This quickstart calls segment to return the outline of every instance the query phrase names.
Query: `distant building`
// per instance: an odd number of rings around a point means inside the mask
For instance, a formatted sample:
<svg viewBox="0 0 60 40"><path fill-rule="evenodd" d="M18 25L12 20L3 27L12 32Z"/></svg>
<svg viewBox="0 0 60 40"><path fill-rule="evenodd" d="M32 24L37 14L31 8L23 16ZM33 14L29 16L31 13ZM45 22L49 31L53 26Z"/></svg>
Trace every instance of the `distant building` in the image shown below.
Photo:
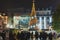
<svg viewBox="0 0 60 40"><path fill-rule="evenodd" d="M52 27L52 13L51 10L48 10L48 9L46 10L43 9L43 10L35 10L37 8L35 7L35 1L33 0L33 3L32 3L32 9L30 10L29 9L25 9L25 8L9 9L7 10L7 13L9 13L9 15L11 17L9 23L12 22L11 24L13 24L15 28L17 27L18 28L27 26L27 28L29 27L29 28L32 28L35 29L35 28L38 28L38 29L48 29ZM29 21L27 22L27 21ZM11 19L12 18L12 19ZM28 26L27 25L28 25Z"/></svg>
<svg viewBox="0 0 60 40"><path fill-rule="evenodd" d="M40 10L36 11L36 13L38 21L37 25L39 29L49 29L49 27L52 27L52 14L51 10L41 10L39 11Z"/></svg>
<svg viewBox="0 0 60 40"><path fill-rule="evenodd" d="M38 21L37 23L36 26L38 26L39 29L49 29L49 27L51 27L52 26L52 13L51 10L36 10L36 16ZM26 16L25 18L30 16L30 11L26 10L24 12L19 12L15 10L15 13L13 9L13 12L11 11L7 13L13 13L13 19L14 19L14 17L19 17L19 21L21 17L24 18L24 16ZM17 22L17 18L15 22ZM10 14L10 15L12 15ZM17 9L18 10L18 9ZM21 10L21 9L20 10ZM11 20L10 20L11 21ZM14 20L13 21L14 21ZM29 21L29 20L28 21Z"/></svg>

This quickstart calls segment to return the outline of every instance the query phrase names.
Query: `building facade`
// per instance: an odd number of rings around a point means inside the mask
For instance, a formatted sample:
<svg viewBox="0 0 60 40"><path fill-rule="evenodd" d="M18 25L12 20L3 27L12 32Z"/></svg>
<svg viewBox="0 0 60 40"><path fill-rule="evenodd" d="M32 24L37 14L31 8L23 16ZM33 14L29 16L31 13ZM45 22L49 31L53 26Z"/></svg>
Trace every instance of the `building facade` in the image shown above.
<svg viewBox="0 0 60 40"><path fill-rule="evenodd" d="M17 28L20 28L21 26L24 27L27 26L27 28L32 28L35 29L35 28L38 28L38 29L48 29L52 27L52 13L51 10L49 10L47 9L47 10L36 10L36 7L35 7L35 1L33 0L33 3L32 3L32 9L29 11L27 9L26 10L22 8L22 9L20 9L18 8L18 9L13 9L9 11L9 10L8 10L10 13L11 14L10 16L11 16L12 20L11 22L13 21L13 26L12 27L14 26L15 28L17 27ZM26 16L24 16L25 14ZM26 20L28 20L28 22ZM27 10L27 11L26 11ZM12 14L13 14L13 15ZM12 15L12 16L11 15ZM23 16L22 15L23 15ZM27 15L28 15L28 16ZM12 24L12 23L11 23ZM28 25L28 26L27 25Z"/></svg>
<svg viewBox="0 0 60 40"><path fill-rule="evenodd" d="M36 11L36 13L38 21L37 25L39 29L48 29L52 27L52 14L51 10L39 10L41 11Z"/></svg>
<svg viewBox="0 0 60 40"><path fill-rule="evenodd" d="M30 11L28 12L26 11L26 12L24 12L24 13L20 12L19 13L16 11L16 13L15 12L13 12L13 18L12 19L13 19L13 25L14 25L14 27L17 27L15 25L17 25L17 24L21 25L22 24L22 26L24 26L25 27L25 25L27 26L27 29L28 27L34 27L34 26L37 26L39 29L49 29L50 27L52 27L52 13L51 10L36 10L36 18L37 18L37 22L36 25L33 25L33 26L29 26L30 18L33 18L30 16ZM12 21L9 19L10 21ZM17 24L14 23L17 23ZM27 22L27 25L26 25ZM25 13L26 13L26 14ZM27 21L28 20L28 21ZM9 22L10 23L10 22ZM23 24L22 24L23 23ZM28 25L28 26L27 26Z"/></svg>

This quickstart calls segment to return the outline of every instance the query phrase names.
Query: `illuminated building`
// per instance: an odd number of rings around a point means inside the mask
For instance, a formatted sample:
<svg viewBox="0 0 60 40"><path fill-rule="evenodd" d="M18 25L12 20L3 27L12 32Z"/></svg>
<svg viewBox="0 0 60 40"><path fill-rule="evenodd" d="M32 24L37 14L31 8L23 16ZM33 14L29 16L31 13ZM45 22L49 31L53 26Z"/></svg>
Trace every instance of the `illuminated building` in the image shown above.
<svg viewBox="0 0 60 40"><path fill-rule="evenodd" d="M49 29L49 27L52 27L52 14L51 10L40 10L36 11L36 12L38 20L37 27L38 25L39 29Z"/></svg>
<svg viewBox="0 0 60 40"><path fill-rule="evenodd" d="M36 6L35 8L34 0L33 1L32 6L32 10L27 11L29 10L23 8L19 8L15 9L7 10L10 16L12 16L14 17L10 17L13 19L10 19L10 20L9 24L10 23L11 24L12 24L14 28L16 28L20 29L20 27L25 27L29 28L27 27L31 28L35 28L36 30L36 28L41 29L50 29L48 28L52 27L52 15L50 14L52 14L51 10L35 10ZM11 20L13 20L13 22L14 23L11 23L10 22L12 22ZM14 15L12 15L12 14L13 14Z"/></svg>

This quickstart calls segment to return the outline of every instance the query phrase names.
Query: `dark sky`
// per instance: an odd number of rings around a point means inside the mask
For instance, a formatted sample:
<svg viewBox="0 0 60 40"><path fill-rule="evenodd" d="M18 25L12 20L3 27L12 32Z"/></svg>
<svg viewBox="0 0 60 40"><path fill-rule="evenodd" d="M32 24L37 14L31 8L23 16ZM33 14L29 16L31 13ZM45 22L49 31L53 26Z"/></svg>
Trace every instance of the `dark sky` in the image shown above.
<svg viewBox="0 0 60 40"><path fill-rule="evenodd" d="M20 7L25 8L31 8L32 4L32 0L0 0L0 10L4 10L12 8L22 8ZM59 4L60 0L35 0L36 8L50 8L50 7L54 9L56 9L54 8L58 5L56 4Z"/></svg>

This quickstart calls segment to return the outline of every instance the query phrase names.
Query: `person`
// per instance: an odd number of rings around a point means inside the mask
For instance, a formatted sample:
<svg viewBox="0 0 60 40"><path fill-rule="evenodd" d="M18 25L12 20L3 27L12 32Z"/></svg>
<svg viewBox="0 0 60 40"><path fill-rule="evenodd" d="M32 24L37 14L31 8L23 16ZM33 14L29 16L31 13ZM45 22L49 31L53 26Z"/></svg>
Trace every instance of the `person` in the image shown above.
<svg viewBox="0 0 60 40"><path fill-rule="evenodd" d="M57 36L57 33L54 32L53 35L54 40L56 40Z"/></svg>
<svg viewBox="0 0 60 40"><path fill-rule="evenodd" d="M5 40L5 36L6 36L4 31L2 32L0 32L0 35L3 40Z"/></svg>
<svg viewBox="0 0 60 40"><path fill-rule="evenodd" d="M51 31L48 35L49 40L52 40L53 38L52 32Z"/></svg>
<svg viewBox="0 0 60 40"><path fill-rule="evenodd" d="M23 40L23 32L21 30L21 34L20 37L21 35L21 40Z"/></svg>
<svg viewBox="0 0 60 40"><path fill-rule="evenodd" d="M30 33L31 36L31 40L33 40L33 33L34 32Z"/></svg>
<svg viewBox="0 0 60 40"><path fill-rule="evenodd" d="M43 37L42 33L43 32L40 32L39 39L42 40L42 35Z"/></svg>
<svg viewBox="0 0 60 40"><path fill-rule="evenodd" d="M0 40L3 40L2 36L0 36Z"/></svg>
<svg viewBox="0 0 60 40"><path fill-rule="evenodd" d="M18 40L21 40L21 34L22 33L18 32L17 37Z"/></svg>
<svg viewBox="0 0 60 40"><path fill-rule="evenodd" d="M25 40L26 36L24 31L21 31L21 35L19 36L21 36L21 40Z"/></svg>
<svg viewBox="0 0 60 40"><path fill-rule="evenodd" d="M27 40L31 39L30 38L30 32L29 31L25 34L27 34Z"/></svg>
<svg viewBox="0 0 60 40"><path fill-rule="evenodd" d="M15 40L14 36L12 32L9 32L9 40Z"/></svg>
<svg viewBox="0 0 60 40"><path fill-rule="evenodd" d="M47 34L44 30L42 33L42 40L46 40L47 38Z"/></svg>
<svg viewBox="0 0 60 40"><path fill-rule="evenodd" d="M38 40L38 32L36 30L35 35L36 40Z"/></svg>

